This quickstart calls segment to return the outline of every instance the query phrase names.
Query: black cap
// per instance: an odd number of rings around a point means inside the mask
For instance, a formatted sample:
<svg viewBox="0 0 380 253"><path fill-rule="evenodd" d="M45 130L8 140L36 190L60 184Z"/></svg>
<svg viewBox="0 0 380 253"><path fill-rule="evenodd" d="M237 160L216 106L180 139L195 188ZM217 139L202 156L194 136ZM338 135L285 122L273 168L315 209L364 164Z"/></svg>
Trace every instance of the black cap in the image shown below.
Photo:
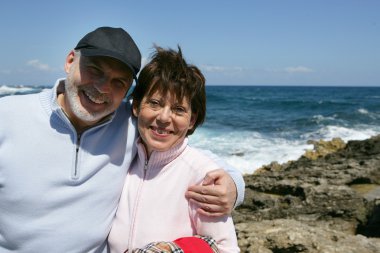
<svg viewBox="0 0 380 253"><path fill-rule="evenodd" d="M135 80L141 66L141 54L137 46L130 35L122 28L101 27L87 34L80 40L74 50L80 50L81 55L88 56L105 56L117 59L125 64L132 70L134 78Z"/></svg>

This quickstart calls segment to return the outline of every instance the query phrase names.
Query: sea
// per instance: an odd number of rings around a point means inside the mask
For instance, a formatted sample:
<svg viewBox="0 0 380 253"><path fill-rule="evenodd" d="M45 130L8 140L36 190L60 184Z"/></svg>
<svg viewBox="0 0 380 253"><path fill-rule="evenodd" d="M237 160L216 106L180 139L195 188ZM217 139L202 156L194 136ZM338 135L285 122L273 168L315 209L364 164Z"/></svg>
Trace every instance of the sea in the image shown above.
<svg viewBox="0 0 380 253"><path fill-rule="evenodd" d="M250 174L262 166L273 162L284 163L290 160L296 160L307 150L313 149L312 145L308 144L308 140L328 140L339 137L345 141L354 140L363 140L380 133L380 87L352 87L262 86L226 86L207 86L207 115L205 123L196 130L194 134L190 136L190 145L200 148L210 150L238 169L244 174ZM39 92L50 87L38 86L11 86L1 85L0 90L0 96L17 95Z"/></svg>

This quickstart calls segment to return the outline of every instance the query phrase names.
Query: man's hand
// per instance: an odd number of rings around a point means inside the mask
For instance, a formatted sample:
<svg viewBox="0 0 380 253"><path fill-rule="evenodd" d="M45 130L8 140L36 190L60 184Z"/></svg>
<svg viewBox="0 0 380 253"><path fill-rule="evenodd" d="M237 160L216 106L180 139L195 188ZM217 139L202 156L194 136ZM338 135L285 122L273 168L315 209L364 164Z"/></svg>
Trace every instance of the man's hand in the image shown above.
<svg viewBox="0 0 380 253"><path fill-rule="evenodd" d="M198 185L190 186L186 192L186 196L190 201L194 202L199 205L198 213L208 216L213 217L221 216L229 214L232 212L236 200L237 194L237 190L234 181L226 171L222 169L217 169L207 173L202 184L203 185Z"/></svg>

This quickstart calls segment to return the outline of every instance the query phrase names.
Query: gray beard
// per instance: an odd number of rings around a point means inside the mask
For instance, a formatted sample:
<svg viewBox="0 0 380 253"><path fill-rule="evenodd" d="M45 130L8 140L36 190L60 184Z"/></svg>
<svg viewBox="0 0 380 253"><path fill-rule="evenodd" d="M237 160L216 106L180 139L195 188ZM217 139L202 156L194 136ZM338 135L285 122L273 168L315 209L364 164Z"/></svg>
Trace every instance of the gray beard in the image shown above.
<svg viewBox="0 0 380 253"><path fill-rule="evenodd" d="M113 112L110 108L109 108L104 111L100 112L93 113L89 112L81 105L79 95L79 91L77 87L73 85L69 77L68 77L65 83L65 96L67 97L68 105L71 109L72 112L79 120L84 122L88 124L92 124L97 122L101 120L103 118Z"/></svg>

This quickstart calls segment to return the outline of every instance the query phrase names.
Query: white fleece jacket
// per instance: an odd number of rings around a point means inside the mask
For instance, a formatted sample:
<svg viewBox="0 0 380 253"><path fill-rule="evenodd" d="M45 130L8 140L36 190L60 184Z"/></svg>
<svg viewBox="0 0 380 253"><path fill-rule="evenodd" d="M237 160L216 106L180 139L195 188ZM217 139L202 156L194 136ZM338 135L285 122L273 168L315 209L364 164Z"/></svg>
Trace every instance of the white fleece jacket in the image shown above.
<svg viewBox="0 0 380 253"><path fill-rule="evenodd" d="M0 98L0 253L16 252L21 253L47 252L62 253L77 253L106 252L107 237L117 208L125 177L128 169L136 152L133 147L137 133L128 103L123 103L108 121L87 130L79 137L57 102L57 89L63 89L64 80L58 80L54 88L38 94L11 96Z"/></svg>
<svg viewBox="0 0 380 253"><path fill-rule="evenodd" d="M185 193L189 185L199 184L207 172L219 167L212 160L197 150L188 146L188 139L182 143L165 152L153 152L149 160L147 160L144 147L138 139L138 158L134 160L131 168L127 175L119 206L109 237L109 245L112 252L118 253L123 252L128 248L130 253L136 247L140 248L151 242L162 241L172 241L178 238L197 234L211 237L215 239L221 253L239 252L233 221L230 216L219 218L209 218L199 215L196 211L197 207L185 198Z"/></svg>

